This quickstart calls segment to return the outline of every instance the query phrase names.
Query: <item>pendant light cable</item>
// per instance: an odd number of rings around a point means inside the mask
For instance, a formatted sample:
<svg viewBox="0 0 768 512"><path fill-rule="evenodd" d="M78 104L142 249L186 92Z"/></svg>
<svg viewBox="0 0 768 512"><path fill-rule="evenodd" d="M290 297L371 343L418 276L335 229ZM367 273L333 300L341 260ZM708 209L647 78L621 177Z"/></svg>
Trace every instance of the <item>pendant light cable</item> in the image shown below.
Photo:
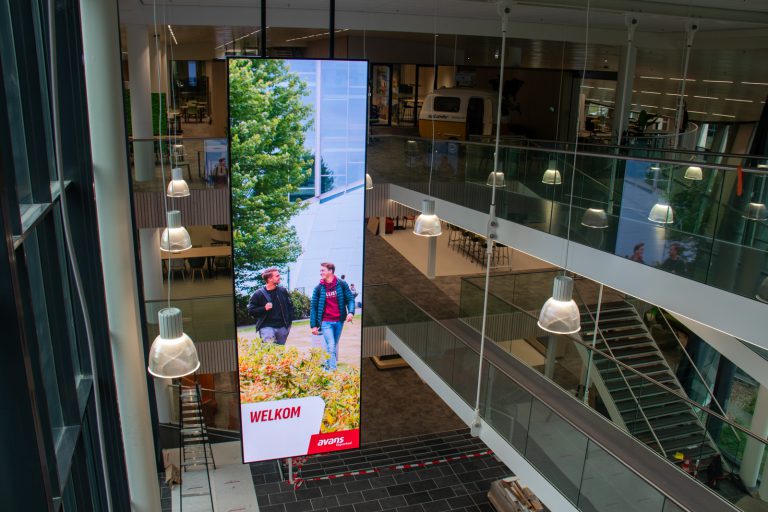
<svg viewBox="0 0 768 512"><path fill-rule="evenodd" d="M101 463L101 473L104 483L104 492L108 512L113 510L112 496L110 490L110 479L106 454L107 448L104 436L104 428L101 413L101 398L99 372L95 355L95 341L81 275L77 266L69 218L61 143L60 112L55 26L56 6L55 0L48 0L48 58L50 91L51 97L52 128L55 164L58 180L61 211L61 217L68 260L81 310L88 348L92 386L96 411L96 427Z"/></svg>

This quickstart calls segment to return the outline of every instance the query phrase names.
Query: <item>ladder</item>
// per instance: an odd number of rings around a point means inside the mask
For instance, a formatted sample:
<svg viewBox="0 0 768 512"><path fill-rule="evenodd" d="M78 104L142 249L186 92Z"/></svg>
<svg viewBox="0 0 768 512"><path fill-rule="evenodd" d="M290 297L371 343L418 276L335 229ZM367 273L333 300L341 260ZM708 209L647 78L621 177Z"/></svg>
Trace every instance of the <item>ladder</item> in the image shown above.
<svg viewBox="0 0 768 512"><path fill-rule="evenodd" d="M179 511L183 510L184 499L198 503L207 495L210 501L211 510L214 510L210 473L210 468L216 469L207 429L203 416L200 387L197 383L192 386L180 385L179 390L179 424L180 468L183 473L179 494ZM201 469L205 469L205 478L200 474L192 475L187 472L191 469Z"/></svg>

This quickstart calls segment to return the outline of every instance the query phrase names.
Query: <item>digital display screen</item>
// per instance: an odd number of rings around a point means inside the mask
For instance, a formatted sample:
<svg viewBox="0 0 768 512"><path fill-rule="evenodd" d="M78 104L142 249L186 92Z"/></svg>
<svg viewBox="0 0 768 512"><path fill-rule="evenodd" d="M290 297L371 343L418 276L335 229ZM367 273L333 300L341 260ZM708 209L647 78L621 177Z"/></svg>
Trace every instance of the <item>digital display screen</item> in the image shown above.
<svg viewBox="0 0 768 512"><path fill-rule="evenodd" d="M229 138L231 173L231 204L241 423L244 463L358 448L360 443L360 383L363 262L367 85L368 63L363 61L229 58L228 63Z"/></svg>

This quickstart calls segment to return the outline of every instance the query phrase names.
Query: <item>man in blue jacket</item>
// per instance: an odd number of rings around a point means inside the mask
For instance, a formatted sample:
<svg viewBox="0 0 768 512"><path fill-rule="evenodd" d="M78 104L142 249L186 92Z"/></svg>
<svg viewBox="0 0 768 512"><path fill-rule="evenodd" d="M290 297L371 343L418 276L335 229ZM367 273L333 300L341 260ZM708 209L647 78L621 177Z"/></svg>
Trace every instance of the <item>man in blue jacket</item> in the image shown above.
<svg viewBox="0 0 768 512"><path fill-rule="evenodd" d="M338 354L338 346L344 322L352 322L355 310L354 297L347 283L335 276L335 264L328 262L323 262L320 271L321 281L314 289L311 297L310 318L310 326L314 335L322 333L324 340L324 347L329 356L325 364L326 370L335 370L337 366Z"/></svg>

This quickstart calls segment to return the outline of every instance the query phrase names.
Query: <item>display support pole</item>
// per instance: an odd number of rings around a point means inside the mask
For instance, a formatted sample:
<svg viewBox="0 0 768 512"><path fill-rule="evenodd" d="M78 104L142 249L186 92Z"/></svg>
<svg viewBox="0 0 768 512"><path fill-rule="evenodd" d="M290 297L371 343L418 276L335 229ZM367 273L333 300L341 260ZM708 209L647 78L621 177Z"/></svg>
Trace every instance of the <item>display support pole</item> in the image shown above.
<svg viewBox="0 0 768 512"><path fill-rule="evenodd" d="M292 457L289 457L288 460L289 478L288 480L290 484L294 484L293 471L293 461Z"/></svg>

